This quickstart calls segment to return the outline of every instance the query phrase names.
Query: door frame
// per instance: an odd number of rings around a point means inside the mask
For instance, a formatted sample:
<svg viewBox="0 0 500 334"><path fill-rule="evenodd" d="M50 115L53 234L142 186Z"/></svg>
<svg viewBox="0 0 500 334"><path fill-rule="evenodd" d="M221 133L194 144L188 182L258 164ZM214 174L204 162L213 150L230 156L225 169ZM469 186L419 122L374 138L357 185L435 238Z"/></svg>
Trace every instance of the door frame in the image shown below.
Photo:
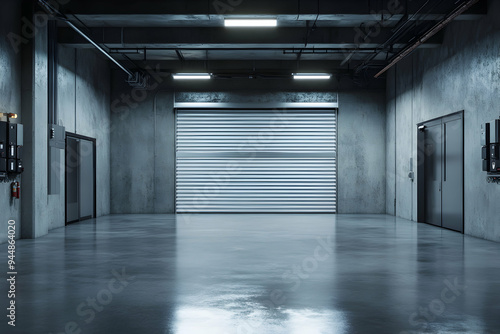
<svg viewBox="0 0 500 334"><path fill-rule="evenodd" d="M435 118L417 124L417 166L418 164L417 173L417 221L420 223L427 223L425 217L426 212L425 203L425 181L424 183L425 170L424 166L425 160L425 154L419 154L424 151L421 145L424 141L424 133L420 128L427 125L440 121L443 123L445 119L451 118L462 119L462 148L463 152L462 167L463 172L462 177L462 232L453 230L453 231L465 234L465 125L464 118L465 110L456 112ZM441 228L448 229L448 228L440 226ZM444 141L440 144L444 145ZM436 226L436 225L429 224L429 225Z"/></svg>
<svg viewBox="0 0 500 334"><path fill-rule="evenodd" d="M75 139L84 140L92 142L93 148L93 166L94 174L93 172L94 178L94 195L93 212L94 220L97 216L97 192L96 185L97 187L96 177L97 179L96 170L97 172L96 166L97 168L96 160L97 156L96 151L97 147L95 138L85 136L70 132L65 132L65 153L64 157L65 173L65 190L64 194L65 210L65 226L82 221L82 219L75 220L70 222L67 221L67 168L68 170L67 161L67 156L68 136Z"/></svg>

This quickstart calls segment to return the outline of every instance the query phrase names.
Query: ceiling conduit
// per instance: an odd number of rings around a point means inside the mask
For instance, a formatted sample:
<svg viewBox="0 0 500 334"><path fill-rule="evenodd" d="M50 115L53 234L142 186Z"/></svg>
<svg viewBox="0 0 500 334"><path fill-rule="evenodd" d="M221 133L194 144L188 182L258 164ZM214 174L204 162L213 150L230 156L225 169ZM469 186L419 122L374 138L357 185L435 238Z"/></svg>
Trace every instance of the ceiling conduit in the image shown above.
<svg viewBox="0 0 500 334"><path fill-rule="evenodd" d="M79 28L68 19L66 15L65 15L60 12L49 3L45 0L37 0L44 10L56 19L64 22L76 32L84 38L90 43L117 66L129 76L127 81L132 87L142 89L146 89L148 85L148 76L138 72L133 72L125 67L119 62L111 56L109 52L107 51L86 34Z"/></svg>
<svg viewBox="0 0 500 334"><path fill-rule="evenodd" d="M387 71L403 59L409 55L421 45L423 44L453 21L455 18L462 14L470 8L480 0L469 0L457 8L450 14L445 18L438 23L421 37L413 44L408 47L395 56L386 67L376 74L374 78L378 78Z"/></svg>

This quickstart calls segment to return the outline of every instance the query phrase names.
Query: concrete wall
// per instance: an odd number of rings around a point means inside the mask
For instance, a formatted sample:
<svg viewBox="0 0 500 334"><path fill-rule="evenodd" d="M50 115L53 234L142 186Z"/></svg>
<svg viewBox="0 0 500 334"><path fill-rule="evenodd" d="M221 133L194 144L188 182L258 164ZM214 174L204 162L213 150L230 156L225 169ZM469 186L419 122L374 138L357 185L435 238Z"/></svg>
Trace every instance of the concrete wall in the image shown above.
<svg viewBox="0 0 500 334"><path fill-rule="evenodd" d="M497 202L500 197L500 186L486 183L486 173L481 171L480 125L499 117L498 99L500 91L500 22L497 18L500 14L500 3L496 1L489 1L489 14L479 21L461 22L454 22L445 31L444 45L438 49L429 49L421 50L402 62L388 74L387 83L387 212L404 218L416 220L417 210L417 195L416 182L412 183L407 177L410 156L416 161L417 157L416 124L428 120L465 109L465 234L500 242L500 207ZM396 208L394 211L394 199L396 199Z"/></svg>
<svg viewBox="0 0 500 334"><path fill-rule="evenodd" d="M59 46L58 55L58 76L57 81L58 93L57 98L58 124L64 126L66 131L97 139L97 209L97 216L109 214L110 210L110 129L109 97L110 93L110 72L108 63L91 50L80 50ZM48 218L48 230L65 226L65 196L64 169L56 167L59 175L61 189L60 194L48 195L46 213L44 213ZM60 162L64 165L64 151L60 150Z"/></svg>
<svg viewBox="0 0 500 334"><path fill-rule="evenodd" d="M110 214L110 157L111 153L110 134L110 115L109 108L110 104L111 86L110 82L111 74L108 61L104 60L97 52L89 50L73 49L60 46L59 51L58 84L58 99L59 123L65 127L67 132L74 133L96 139L97 167L97 216Z"/></svg>
<svg viewBox="0 0 500 334"><path fill-rule="evenodd" d="M55 166L58 170L61 192L56 195L48 195L48 110L47 87L48 73L47 50L47 27L39 25L34 35L22 34L21 17L31 17L30 9L26 8L22 11L18 1L9 0L6 6L12 8L2 11L0 25L3 37L13 33L24 40L16 51L5 37L0 40L0 60L2 72L0 74L0 104L1 112L11 112L19 114L17 122L21 122L25 125L24 140L24 155L25 173L20 178L22 189L22 200L10 200L9 183L0 183L0 244L7 240L7 221L12 218L17 221L18 237L35 238L47 234L49 230L65 225L64 170L62 165ZM104 215L110 213L110 142L109 138L110 128L109 98L110 94L110 70L107 62L92 51L68 49L60 46L58 84L59 92L57 104L59 112L58 123L66 127L67 131L91 137L97 138L97 184L97 215ZM60 150L60 161L64 164L64 152Z"/></svg>
<svg viewBox="0 0 500 334"><path fill-rule="evenodd" d="M338 197L339 213L385 213L386 182L385 177L386 160L385 147L385 90L354 90L352 91L340 92L339 101L338 154L339 163L338 168Z"/></svg>
<svg viewBox="0 0 500 334"><path fill-rule="evenodd" d="M198 83L174 83L166 78L160 79L161 84L152 91L142 92L131 90L124 82L123 74L117 71L113 76L112 100L111 163L111 213L172 213L175 209L174 197L175 193L175 119L173 110L174 96L177 101L260 102L272 101L325 102L340 91L339 132L339 200L338 207L340 213L385 213L385 92L384 88L361 90L353 89L351 84L340 81L325 83L300 83L283 80L233 80ZM370 166L366 171L359 166Z"/></svg>
<svg viewBox="0 0 500 334"><path fill-rule="evenodd" d="M97 216L109 214L110 193L109 189L110 169L110 143L109 136L110 120L109 107L110 85L110 72L108 63L92 51L71 49L60 46L57 83L58 90L57 107L58 111L57 123L65 127L66 131L97 139ZM47 234L49 230L65 226L64 150L59 150L59 162L50 166L58 171L60 193L48 195L47 168L48 164L47 159L48 150L47 127L48 114L47 101L47 75L46 34L40 31L35 40L34 50L35 64L35 95L33 108L27 107L32 113L32 119L27 119L28 128L33 127L28 135L28 157L26 171L31 178L27 186L30 195L23 199L26 209L23 213L22 230L22 238L35 238ZM29 189L30 184L34 185L33 189Z"/></svg>
<svg viewBox="0 0 500 334"><path fill-rule="evenodd" d="M0 11L0 43L0 113L16 113L20 117L13 122L22 122L21 105L21 54L14 49L9 41L6 37L12 34L20 35L21 25L20 21L21 13L21 9L20 2L15 0L2 1L2 11ZM0 182L0 243L7 241L7 224L9 219L13 219L19 223L21 214L21 204L19 200L12 200L10 194L10 182ZM20 230L16 230L18 238L20 234ZM7 118L0 118L1 121L7 121ZM22 178L18 177L18 181L22 182Z"/></svg>
<svg viewBox="0 0 500 334"><path fill-rule="evenodd" d="M47 54L48 50L47 33L47 27L39 27L32 38L28 38L28 42L22 48L23 57L22 66L22 107L24 130L24 163L25 171L23 175L22 195L21 236L25 238L36 238L47 234L50 220L58 218L49 217L47 213L51 212L47 195L48 171L47 149L48 143L48 88L47 79L48 67ZM31 23L33 16L24 12L23 17Z"/></svg>

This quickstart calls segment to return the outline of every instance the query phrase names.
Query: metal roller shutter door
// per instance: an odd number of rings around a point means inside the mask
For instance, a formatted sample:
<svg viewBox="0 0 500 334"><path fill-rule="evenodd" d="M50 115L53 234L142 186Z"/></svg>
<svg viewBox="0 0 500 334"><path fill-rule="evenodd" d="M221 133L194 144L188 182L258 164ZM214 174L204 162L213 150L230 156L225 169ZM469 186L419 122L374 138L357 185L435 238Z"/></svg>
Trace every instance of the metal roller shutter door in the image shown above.
<svg viewBox="0 0 500 334"><path fill-rule="evenodd" d="M336 213L337 170L336 155L337 134L336 129L337 119L335 110L190 110L178 109L176 115L176 209L178 213L187 212L205 213L212 212L269 213L292 212Z"/></svg>

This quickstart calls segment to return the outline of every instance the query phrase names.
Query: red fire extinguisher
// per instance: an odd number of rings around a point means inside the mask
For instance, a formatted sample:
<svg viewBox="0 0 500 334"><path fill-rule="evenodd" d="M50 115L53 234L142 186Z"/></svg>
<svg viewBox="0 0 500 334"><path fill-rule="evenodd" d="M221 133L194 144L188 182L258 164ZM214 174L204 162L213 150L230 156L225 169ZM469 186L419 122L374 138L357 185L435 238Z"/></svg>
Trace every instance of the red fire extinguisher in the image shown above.
<svg viewBox="0 0 500 334"><path fill-rule="evenodd" d="M12 182L11 187L11 194L12 198L18 198L18 193L17 182Z"/></svg>
<svg viewBox="0 0 500 334"><path fill-rule="evenodd" d="M20 197L21 192L20 183L18 182L16 182L17 191L16 198L19 199Z"/></svg>

